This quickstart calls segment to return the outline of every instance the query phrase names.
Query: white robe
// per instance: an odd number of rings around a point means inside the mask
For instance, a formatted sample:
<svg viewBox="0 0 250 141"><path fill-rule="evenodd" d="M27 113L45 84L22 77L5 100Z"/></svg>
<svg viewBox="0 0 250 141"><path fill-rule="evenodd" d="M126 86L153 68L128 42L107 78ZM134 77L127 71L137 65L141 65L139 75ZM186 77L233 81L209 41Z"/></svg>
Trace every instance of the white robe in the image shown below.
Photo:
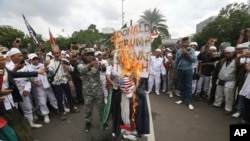
<svg viewBox="0 0 250 141"><path fill-rule="evenodd" d="M249 90L250 84L250 77L249 73L248 73L245 81L240 91L239 95L244 96L248 99L250 99L250 88Z"/></svg>

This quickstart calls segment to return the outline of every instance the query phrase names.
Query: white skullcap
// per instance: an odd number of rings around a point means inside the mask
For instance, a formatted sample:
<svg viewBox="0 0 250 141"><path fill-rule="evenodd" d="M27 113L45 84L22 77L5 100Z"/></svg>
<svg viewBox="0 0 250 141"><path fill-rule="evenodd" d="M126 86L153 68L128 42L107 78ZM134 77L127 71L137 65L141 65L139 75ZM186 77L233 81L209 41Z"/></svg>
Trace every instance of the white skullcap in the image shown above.
<svg viewBox="0 0 250 141"><path fill-rule="evenodd" d="M216 50L218 49L214 46L210 46L209 49L210 50Z"/></svg>
<svg viewBox="0 0 250 141"><path fill-rule="evenodd" d="M192 42L188 45L190 46L193 45L198 46L198 43L196 42Z"/></svg>
<svg viewBox="0 0 250 141"><path fill-rule="evenodd" d="M172 57L172 53L168 53L167 56L168 57Z"/></svg>
<svg viewBox="0 0 250 141"><path fill-rule="evenodd" d="M53 56L51 51L47 53L46 56L54 57Z"/></svg>
<svg viewBox="0 0 250 141"><path fill-rule="evenodd" d="M93 54L96 56L98 56L100 53L102 56L102 52L101 51L97 51Z"/></svg>
<svg viewBox="0 0 250 141"><path fill-rule="evenodd" d="M238 49L243 48L247 48L249 47L243 44L238 44L237 47Z"/></svg>
<svg viewBox="0 0 250 141"><path fill-rule="evenodd" d="M62 54L66 54L66 51L62 50L61 53Z"/></svg>
<svg viewBox="0 0 250 141"><path fill-rule="evenodd" d="M38 58L37 54L33 53L30 53L28 56L29 59L31 60L36 57Z"/></svg>
<svg viewBox="0 0 250 141"><path fill-rule="evenodd" d="M246 43L242 43L241 46L243 48L250 47L250 45L249 47L250 43L248 42L244 42Z"/></svg>
<svg viewBox="0 0 250 141"><path fill-rule="evenodd" d="M8 54L8 56L12 56L18 53L22 53L21 52L18 48L11 48L11 49Z"/></svg>
<svg viewBox="0 0 250 141"><path fill-rule="evenodd" d="M155 51L157 52L161 52L161 49L157 48Z"/></svg>
<svg viewBox="0 0 250 141"><path fill-rule="evenodd" d="M229 46L230 47L226 47L224 51L225 52L235 52L235 47Z"/></svg>

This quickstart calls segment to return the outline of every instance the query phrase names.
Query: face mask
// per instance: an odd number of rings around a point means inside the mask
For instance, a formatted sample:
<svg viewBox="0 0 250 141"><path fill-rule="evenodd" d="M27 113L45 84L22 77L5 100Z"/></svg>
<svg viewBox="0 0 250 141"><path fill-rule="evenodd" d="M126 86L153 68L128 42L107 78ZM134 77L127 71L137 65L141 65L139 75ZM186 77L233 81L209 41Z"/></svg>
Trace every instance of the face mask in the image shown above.
<svg viewBox="0 0 250 141"><path fill-rule="evenodd" d="M120 78L120 87L122 91L128 98L132 97L135 87L135 85L133 81L134 80L132 80L128 77L124 77Z"/></svg>

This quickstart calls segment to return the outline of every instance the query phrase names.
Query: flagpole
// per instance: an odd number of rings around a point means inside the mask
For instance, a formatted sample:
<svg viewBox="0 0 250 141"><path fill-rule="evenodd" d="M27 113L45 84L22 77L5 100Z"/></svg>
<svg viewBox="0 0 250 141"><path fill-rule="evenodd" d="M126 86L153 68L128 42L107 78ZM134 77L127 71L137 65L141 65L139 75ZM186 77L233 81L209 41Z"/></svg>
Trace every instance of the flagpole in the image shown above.
<svg viewBox="0 0 250 141"><path fill-rule="evenodd" d="M124 17L123 4L124 0L122 0L122 27L124 23Z"/></svg>

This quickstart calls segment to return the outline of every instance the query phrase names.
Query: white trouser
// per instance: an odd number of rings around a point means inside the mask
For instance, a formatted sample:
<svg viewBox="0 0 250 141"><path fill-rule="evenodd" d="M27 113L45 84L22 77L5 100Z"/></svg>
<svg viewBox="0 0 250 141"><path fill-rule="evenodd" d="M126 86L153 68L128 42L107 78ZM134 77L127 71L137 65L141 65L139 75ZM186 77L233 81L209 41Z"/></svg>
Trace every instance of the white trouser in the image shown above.
<svg viewBox="0 0 250 141"><path fill-rule="evenodd" d="M192 80L192 94L194 94L197 87L197 80Z"/></svg>
<svg viewBox="0 0 250 141"><path fill-rule="evenodd" d="M31 99L31 95L25 96L23 96L23 91L24 87L18 87L18 88L23 100L23 102L19 102L20 107L24 114L24 117L29 121L33 121L33 114L31 113L33 113L32 109L33 110L32 100Z"/></svg>
<svg viewBox="0 0 250 141"><path fill-rule="evenodd" d="M47 93L48 99L50 104L53 108L58 109L57 100L53 91L51 87L50 88L46 88L45 91Z"/></svg>
<svg viewBox="0 0 250 141"><path fill-rule="evenodd" d="M101 82L104 95L104 97L107 97L108 96L108 92L106 86L106 81L107 83L106 76L105 74L100 74L100 78Z"/></svg>
<svg viewBox="0 0 250 141"><path fill-rule="evenodd" d="M203 86L203 91L206 92L208 92L209 88L210 78L210 76L207 76L201 75L197 83L197 88L196 93L200 93Z"/></svg>
<svg viewBox="0 0 250 141"><path fill-rule="evenodd" d="M225 110L230 111L232 111L232 109L234 101L234 89L232 88L227 88L223 86L217 85L215 97L215 101L214 104L216 106L221 106L221 105L223 101L223 97L225 96Z"/></svg>
<svg viewBox="0 0 250 141"><path fill-rule="evenodd" d="M160 74L155 75L151 74L149 74L148 85L148 91L150 91L151 93L154 83L155 85L155 92L159 92L160 88L160 83L161 81Z"/></svg>
<svg viewBox="0 0 250 141"><path fill-rule="evenodd" d="M34 90L36 94L35 94L37 101L38 108L39 108L42 114L43 115L47 115L49 112L49 110L47 106L47 99L49 99L50 103L53 107L57 109L57 102L54 94L51 88L44 89L41 85L40 87L35 87Z"/></svg>

